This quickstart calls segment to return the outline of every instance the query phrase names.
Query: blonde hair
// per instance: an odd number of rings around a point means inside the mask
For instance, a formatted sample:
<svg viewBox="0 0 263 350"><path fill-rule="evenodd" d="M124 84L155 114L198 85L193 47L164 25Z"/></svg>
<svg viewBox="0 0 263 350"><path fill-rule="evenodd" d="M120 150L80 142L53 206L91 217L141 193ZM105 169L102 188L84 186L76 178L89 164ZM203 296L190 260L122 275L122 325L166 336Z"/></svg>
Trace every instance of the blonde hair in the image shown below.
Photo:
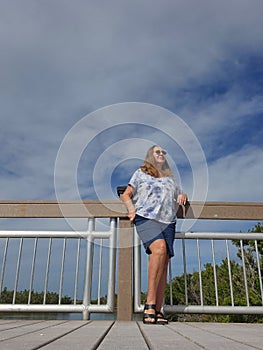
<svg viewBox="0 0 263 350"><path fill-rule="evenodd" d="M143 172L157 178L160 177L159 171L157 170L156 166L156 162L154 157L153 155L155 146L156 147L158 147L158 145L154 145L148 149L143 165L140 168ZM166 159L162 167L162 172L163 172L165 176L173 176L173 174L168 163Z"/></svg>

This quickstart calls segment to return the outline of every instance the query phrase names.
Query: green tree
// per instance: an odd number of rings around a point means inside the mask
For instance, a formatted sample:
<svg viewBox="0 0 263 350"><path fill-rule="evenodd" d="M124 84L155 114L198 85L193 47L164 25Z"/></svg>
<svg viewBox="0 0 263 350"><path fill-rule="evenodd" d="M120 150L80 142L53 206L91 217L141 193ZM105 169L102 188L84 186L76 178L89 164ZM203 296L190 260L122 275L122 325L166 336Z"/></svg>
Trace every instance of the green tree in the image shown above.
<svg viewBox="0 0 263 350"><path fill-rule="evenodd" d="M0 303L3 304L12 304L13 300L14 291L12 290L8 291L6 287L5 287L1 293L0 298ZM18 304L26 304L28 303L29 295L29 290L22 290L24 291L20 291L16 292L15 303ZM36 292L32 291L31 294L31 304L43 304L44 298L44 292ZM59 298L59 297L58 293L52 292L47 292L46 295L46 304L58 304ZM61 299L61 304L70 304L72 303L72 299L68 296L63 296Z"/></svg>

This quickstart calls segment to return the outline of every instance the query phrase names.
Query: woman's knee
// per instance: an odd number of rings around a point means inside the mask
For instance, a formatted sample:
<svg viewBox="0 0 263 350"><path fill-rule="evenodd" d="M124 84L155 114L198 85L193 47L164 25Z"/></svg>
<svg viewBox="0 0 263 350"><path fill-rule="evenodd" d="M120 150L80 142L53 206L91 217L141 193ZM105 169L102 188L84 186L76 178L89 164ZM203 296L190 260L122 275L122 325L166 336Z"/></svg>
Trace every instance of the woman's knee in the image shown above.
<svg viewBox="0 0 263 350"><path fill-rule="evenodd" d="M153 255L154 254L163 255L167 255L167 250L166 243L164 239L159 239L155 241L149 247Z"/></svg>

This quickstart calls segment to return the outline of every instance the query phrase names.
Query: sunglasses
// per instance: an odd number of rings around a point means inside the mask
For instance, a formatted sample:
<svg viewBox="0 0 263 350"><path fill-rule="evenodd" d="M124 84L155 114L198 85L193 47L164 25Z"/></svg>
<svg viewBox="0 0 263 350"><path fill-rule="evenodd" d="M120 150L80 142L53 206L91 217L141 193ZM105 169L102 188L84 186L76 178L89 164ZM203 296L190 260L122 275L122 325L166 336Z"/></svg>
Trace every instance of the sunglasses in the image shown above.
<svg viewBox="0 0 263 350"><path fill-rule="evenodd" d="M168 153L166 151L162 150L163 151L159 150L157 150L154 152L158 155L162 155L161 154L165 155Z"/></svg>

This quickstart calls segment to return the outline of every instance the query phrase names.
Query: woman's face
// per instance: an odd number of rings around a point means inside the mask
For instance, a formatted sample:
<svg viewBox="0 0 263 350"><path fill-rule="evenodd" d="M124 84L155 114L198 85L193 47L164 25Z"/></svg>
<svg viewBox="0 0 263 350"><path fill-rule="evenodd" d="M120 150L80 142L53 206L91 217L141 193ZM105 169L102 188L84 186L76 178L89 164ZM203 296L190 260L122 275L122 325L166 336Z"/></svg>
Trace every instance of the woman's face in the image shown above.
<svg viewBox="0 0 263 350"><path fill-rule="evenodd" d="M160 146L156 146L155 148L154 146L153 152L153 156L155 160L156 164L162 164L160 165L164 164L165 160L166 151L163 150Z"/></svg>

